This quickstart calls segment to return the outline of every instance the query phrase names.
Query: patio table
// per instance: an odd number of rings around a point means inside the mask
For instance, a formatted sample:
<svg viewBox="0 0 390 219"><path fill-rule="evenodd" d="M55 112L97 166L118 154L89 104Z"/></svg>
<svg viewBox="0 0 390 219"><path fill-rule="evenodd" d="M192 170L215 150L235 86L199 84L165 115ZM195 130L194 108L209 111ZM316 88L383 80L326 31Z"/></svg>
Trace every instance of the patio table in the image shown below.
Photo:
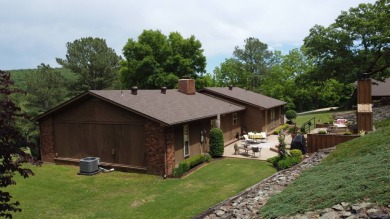
<svg viewBox="0 0 390 219"><path fill-rule="evenodd" d="M261 140L265 138L264 137L262 133L257 133L255 134L251 133L253 134L248 134L248 137L251 139L257 140Z"/></svg>

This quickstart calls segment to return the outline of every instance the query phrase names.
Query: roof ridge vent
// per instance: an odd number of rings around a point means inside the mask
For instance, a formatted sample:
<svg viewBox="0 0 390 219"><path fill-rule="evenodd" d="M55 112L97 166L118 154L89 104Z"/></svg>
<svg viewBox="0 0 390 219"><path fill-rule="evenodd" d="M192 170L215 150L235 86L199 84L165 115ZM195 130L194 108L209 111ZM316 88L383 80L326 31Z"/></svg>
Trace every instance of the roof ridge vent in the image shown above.
<svg viewBox="0 0 390 219"><path fill-rule="evenodd" d="M166 94L166 92L167 88L165 87L161 87L161 92L162 94Z"/></svg>
<svg viewBox="0 0 390 219"><path fill-rule="evenodd" d="M134 86L131 88L131 94L136 95L137 95L137 93L138 87Z"/></svg>

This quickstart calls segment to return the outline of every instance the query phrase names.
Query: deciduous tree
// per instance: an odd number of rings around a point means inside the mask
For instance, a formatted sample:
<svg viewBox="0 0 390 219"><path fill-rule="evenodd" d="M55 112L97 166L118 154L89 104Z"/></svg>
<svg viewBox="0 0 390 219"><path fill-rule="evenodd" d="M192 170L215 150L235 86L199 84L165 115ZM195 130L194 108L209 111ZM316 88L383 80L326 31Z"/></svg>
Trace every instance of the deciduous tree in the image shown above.
<svg viewBox="0 0 390 219"><path fill-rule="evenodd" d="M346 84L355 82L360 74L367 73L373 78L378 80L382 80L390 76L390 4L388 0L380 0L373 4L361 4L355 8L350 8L349 11L343 11L338 17L334 23L327 27L316 25L310 30L310 34L304 40L304 51L307 56L314 61L316 67L313 72L313 80L320 80L333 78L342 83Z"/></svg>
<svg viewBox="0 0 390 219"><path fill-rule="evenodd" d="M205 73L206 59L203 53L200 41L196 40L194 36L186 39L181 36L178 32L173 32L167 37L158 30L144 30L142 34L138 38L138 42L130 38L124 47L123 52L125 59L121 63L120 76L121 74L121 83L123 88L129 88L133 86L137 86L141 88L157 88L164 86L168 88L172 88L176 86L178 78L184 76L188 76L195 79Z"/></svg>
<svg viewBox="0 0 390 219"><path fill-rule="evenodd" d="M21 163L25 162L28 155L21 148L31 146L29 143L15 126L16 118L22 116L20 113L20 108L16 106L10 98L10 95L17 91L11 89L10 74L9 72L0 71L0 189L17 183L12 179L16 171L25 178L34 174L31 170L23 167ZM12 212L21 212L19 201L11 202L12 197L10 193L0 190L0 217L12 218Z"/></svg>

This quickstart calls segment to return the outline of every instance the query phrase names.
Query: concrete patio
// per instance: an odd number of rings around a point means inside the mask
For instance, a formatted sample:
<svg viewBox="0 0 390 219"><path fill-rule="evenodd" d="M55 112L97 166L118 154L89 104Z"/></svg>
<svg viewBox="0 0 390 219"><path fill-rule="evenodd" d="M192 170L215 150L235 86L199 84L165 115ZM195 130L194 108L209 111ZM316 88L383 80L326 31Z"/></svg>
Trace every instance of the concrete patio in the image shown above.
<svg viewBox="0 0 390 219"><path fill-rule="evenodd" d="M260 144L254 144L252 145L257 146L262 149L261 150L259 154L257 151L255 156L253 156L252 150L249 150L247 155L243 149L240 149L238 154L235 154L234 144L236 143L241 148L244 141L240 140L230 144L224 148L224 157L229 157L240 158L249 159L266 160L271 157L277 156L276 147L279 144L278 139L278 135L269 135L267 141L261 141ZM285 142L288 148L291 143L291 135L286 135L285 138ZM273 149L275 150L270 150Z"/></svg>

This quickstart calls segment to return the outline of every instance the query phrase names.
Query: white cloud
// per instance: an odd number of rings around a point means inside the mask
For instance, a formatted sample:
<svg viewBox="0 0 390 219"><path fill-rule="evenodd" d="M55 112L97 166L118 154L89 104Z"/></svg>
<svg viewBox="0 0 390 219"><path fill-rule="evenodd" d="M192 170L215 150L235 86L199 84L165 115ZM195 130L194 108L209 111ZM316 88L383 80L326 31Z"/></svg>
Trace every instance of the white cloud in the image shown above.
<svg viewBox="0 0 390 219"><path fill-rule="evenodd" d="M262 0L230 1L214 0L191 0L187 1L173 0L162 1L158 0L86 0L82 1L70 0L64 1L38 0L32 1L15 0L1 2L0 27L2 31L0 35L0 69L33 68L43 62L56 67L55 57L64 57L66 53L66 43L82 37L92 36L106 39L108 45L113 48L119 54L129 38L137 38L144 29L159 29L165 34L176 31L187 37L193 35L200 40L209 62L208 70L210 73L219 62L231 56L235 46L242 47L246 38L255 37L268 44L270 48L280 50L287 48L299 47L311 28L316 24L327 26L335 20L342 10L347 10L351 7L356 7L360 3L375 2L359 0L330 0L326 1L314 0L278 0L270 1Z"/></svg>

